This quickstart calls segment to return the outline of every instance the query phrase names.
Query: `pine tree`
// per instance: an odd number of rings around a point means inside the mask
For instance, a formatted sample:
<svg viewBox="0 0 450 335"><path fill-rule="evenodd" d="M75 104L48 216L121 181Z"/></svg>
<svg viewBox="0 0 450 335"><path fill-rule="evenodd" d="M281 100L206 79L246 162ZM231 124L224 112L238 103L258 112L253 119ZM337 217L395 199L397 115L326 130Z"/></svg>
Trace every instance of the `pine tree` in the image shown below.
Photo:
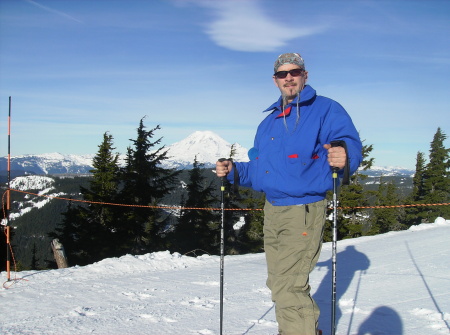
<svg viewBox="0 0 450 335"><path fill-rule="evenodd" d="M218 215L212 211L204 209L207 208L212 208L214 203L218 202L214 195L214 189L213 182L207 182L202 169L205 165L198 162L195 156L193 167L189 172L189 181L187 185L187 199L182 206L189 209L182 209L174 234L174 241L172 249L181 253L185 253L199 249L209 253L217 253L214 247L218 240L218 223L220 219Z"/></svg>
<svg viewBox="0 0 450 335"><path fill-rule="evenodd" d="M81 188L84 199L93 202L99 202L99 204L93 204L89 205L90 214L100 225L108 227L115 228L115 214L114 207L105 205L104 203L113 203L117 198L119 182L119 173L120 169L118 165L118 161L119 155L112 152L116 149L113 146L113 136L105 132L103 136L103 141L99 147L97 155L93 158L93 162L92 179L89 185L89 189L85 188Z"/></svg>
<svg viewBox="0 0 450 335"><path fill-rule="evenodd" d="M161 250L165 246L162 237L162 233L166 227L169 218L169 214L156 207L164 196L171 192L176 179L179 172L172 169L166 169L161 166L162 162L168 158L164 145L154 151L154 147L160 145L162 138L152 141L155 132L161 129L159 125L148 131L144 125L143 119L141 119L137 132L136 140L132 140L133 146L128 148L126 163L122 176L123 182L123 188L121 194L122 201L133 206L125 211L120 229L126 240L125 248L128 252L136 254L145 252Z"/></svg>
<svg viewBox="0 0 450 335"><path fill-rule="evenodd" d="M405 225L401 224L403 211L401 208L375 208L371 219L372 225L371 234L385 233L391 231L396 231L404 229ZM377 206L395 206L401 204L400 198L397 192L397 189L393 182L386 183L383 179L381 176L375 204Z"/></svg>
<svg viewBox="0 0 450 335"><path fill-rule="evenodd" d="M89 202L86 206L72 207L71 203L64 215L62 226L58 228L54 234L48 234L52 237L59 238L65 248L69 261L73 261L80 265L89 264L102 259L121 255L121 251L117 241L119 237L116 232L118 207L106 205L108 203L114 203L117 199L119 180L118 154L114 154L113 139L112 135L104 133L102 142L99 146L99 150L93 160L92 177L87 188L81 186L80 189L83 199Z"/></svg>
<svg viewBox="0 0 450 335"><path fill-rule="evenodd" d="M30 269L33 270L38 270L38 265L37 252L36 243L34 243L32 249L32 255Z"/></svg>
<svg viewBox="0 0 450 335"><path fill-rule="evenodd" d="M104 133L102 142L99 146L99 150L93 160L92 178L89 184L89 188L81 188L81 192L84 200L91 202L85 207L80 208L79 214L81 219L82 225L81 230L84 234L80 236L80 243L85 244L88 248L87 252L91 253L90 258L95 261L110 257L122 255L117 243L118 236L116 231L117 223L117 216L119 208L114 206L106 205L108 203L116 203L118 196L119 179L118 153L114 154L113 140L113 136L107 133Z"/></svg>
<svg viewBox="0 0 450 335"><path fill-rule="evenodd" d="M424 184L423 188L424 198L424 202L431 204L448 203L450 199L450 149L444 147L444 142L447 137L442 131L441 128L438 128L431 143L430 148L429 162L426 167L424 173ZM431 206L427 208L427 216L426 218L428 222L433 222L437 216L449 217L450 213L449 206Z"/></svg>
<svg viewBox="0 0 450 335"><path fill-rule="evenodd" d="M418 202L423 201L425 195L424 190L424 177L426 161L424 157L424 153L420 152L418 152L416 158L416 167L415 174L413 178L413 188L411 196L412 196L413 200L413 201Z"/></svg>
<svg viewBox="0 0 450 335"><path fill-rule="evenodd" d="M242 199L241 200L242 207L250 210L244 213L245 225L237 232L237 239L239 243L241 253L255 253L264 251L263 229L264 223L264 216L263 209L265 202L265 198L264 194L259 194L247 188L241 190Z"/></svg>
<svg viewBox="0 0 450 335"><path fill-rule="evenodd" d="M113 146L113 136L105 132L103 136L103 141L99 147L99 151L93 160L92 178L89 184L89 189L81 188L84 199L96 203L91 203L83 213L83 216L90 222L90 226L95 225L100 225L99 232L106 232L106 236L99 237L103 242L98 241L103 252L109 256L119 256L120 252L117 246L117 239L119 238L115 232L118 224L117 219L118 213L121 209L115 206L107 205L109 203L114 203L118 200L119 182L119 175L120 169L118 163L119 154L112 152L116 149Z"/></svg>
<svg viewBox="0 0 450 335"><path fill-rule="evenodd" d="M243 243L240 239L243 233L242 229L238 230L234 230L234 224L241 220L241 212L235 210L233 211L225 211L224 216L224 227L225 249L225 254L233 255L242 253L244 247ZM225 209L230 208L237 209L242 208L242 198L240 192L243 190L239 188L239 184L230 183L227 178L222 178L224 189L224 205ZM234 143L230 148L229 159L233 160L236 154L236 148Z"/></svg>
<svg viewBox="0 0 450 335"><path fill-rule="evenodd" d="M373 192L365 190L362 184L362 180L366 179L368 176L360 172L371 168L375 158L368 158L373 149L373 145L363 145L362 152L363 160L359 168L350 178L350 185L341 185L338 197L339 207L346 208L338 211L338 239L352 238L366 235L370 228L364 223L368 223L369 211L356 208L361 207L368 206ZM324 241L332 241L331 230L331 221L327 220L325 228ZM328 192L328 199L332 199L331 192Z"/></svg>
<svg viewBox="0 0 450 335"><path fill-rule="evenodd" d="M411 193L409 197L407 197L406 202L409 204L423 204L425 196L424 182L426 161L423 153L419 151L416 157L416 166L415 173L413 179L413 188ZM405 215L406 226L416 225L422 223L424 219L427 215L425 207L419 206L411 207L405 209L406 217Z"/></svg>
<svg viewBox="0 0 450 335"><path fill-rule="evenodd" d="M79 265L86 265L92 262L90 249L90 245L86 245L86 239L80 237L90 234L88 226L82 223L82 219L80 215L80 211L81 207L74 206L72 201L69 201L66 211L62 213L62 223L56 228L54 232L49 233L49 237L53 239L57 238L63 244L69 264L70 266Z"/></svg>

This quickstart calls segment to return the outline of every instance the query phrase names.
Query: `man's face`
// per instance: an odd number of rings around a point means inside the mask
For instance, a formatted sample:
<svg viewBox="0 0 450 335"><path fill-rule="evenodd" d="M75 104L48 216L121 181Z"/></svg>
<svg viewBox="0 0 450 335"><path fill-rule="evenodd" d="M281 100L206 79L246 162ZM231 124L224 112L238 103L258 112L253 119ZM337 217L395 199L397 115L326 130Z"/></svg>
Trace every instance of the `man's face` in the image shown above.
<svg viewBox="0 0 450 335"><path fill-rule="evenodd" d="M287 103L291 102L303 88L307 80L308 72L304 71L298 76L292 76L289 72L285 78L278 78L275 76L273 76L274 83L279 89L283 97ZM284 71L289 71L295 69L300 69L300 67L294 64L284 64L278 68L277 72Z"/></svg>

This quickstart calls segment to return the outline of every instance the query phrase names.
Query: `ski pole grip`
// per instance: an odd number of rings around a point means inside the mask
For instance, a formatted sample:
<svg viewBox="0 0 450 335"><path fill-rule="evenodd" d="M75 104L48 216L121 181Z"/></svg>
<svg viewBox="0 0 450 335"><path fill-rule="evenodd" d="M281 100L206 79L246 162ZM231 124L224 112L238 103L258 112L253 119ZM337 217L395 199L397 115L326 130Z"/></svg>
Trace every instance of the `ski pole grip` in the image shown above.
<svg viewBox="0 0 450 335"><path fill-rule="evenodd" d="M331 141L330 143L331 147L341 147L343 146L341 142L344 142L342 141L337 140L335 141ZM332 167L332 171L335 173L337 173L339 170L339 168L337 167Z"/></svg>
<svg viewBox="0 0 450 335"><path fill-rule="evenodd" d="M331 141L330 143L332 148L333 147L345 147L345 142L341 140L334 140L336 141Z"/></svg>
<svg viewBox="0 0 450 335"><path fill-rule="evenodd" d="M223 162L227 160L226 158L222 158L218 159L219 162ZM222 186L223 188L223 184L224 182L226 177L221 177L222 182Z"/></svg>
<svg viewBox="0 0 450 335"><path fill-rule="evenodd" d="M344 167L344 171L343 182L344 185L348 185L350 181L350 172L349 159L347 147L346 142L342 140L336 140L330 142L331 147L343 147L345 151L346 155L346 163ZM335 167L332 168L333 173L337 173L339 170L339 168Z"/></svg>
<svg viewBox="0 0 450 335"><path fill-rule="evenodd" d="M221 158L218 161L220 162L229 161L231 162L233 174L233 189L232 193L233 193L235 198L238 199L240 199L239 190L240 179L238 169L237 171L236 165L232 158L227 159L225 158ZM226 179L226 177L222 177L222 178L223 183Z"/></svg>

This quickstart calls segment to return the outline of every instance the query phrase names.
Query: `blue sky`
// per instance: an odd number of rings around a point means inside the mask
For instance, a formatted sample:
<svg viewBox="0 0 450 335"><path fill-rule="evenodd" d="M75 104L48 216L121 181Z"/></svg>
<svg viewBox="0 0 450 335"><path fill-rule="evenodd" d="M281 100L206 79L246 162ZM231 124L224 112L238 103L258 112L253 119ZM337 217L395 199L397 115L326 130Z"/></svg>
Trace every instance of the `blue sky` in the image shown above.
<svg viewBox="0 0 450 335"><path fill-rule="evenodd" d="M431 140L439 126L450 138L450 1L369 0L365 1L339 0L332 1L270 0L150 0L1 0L0 9L0 156L7 155L8 96L12 97L11 155L54 153L95 154L106 130L112 134L117 152L125 154L141 118L146 116L145 123L149 129L159 125L163 128L155 134L168 145L181 140L197 130L212 130L231 143L237 142L251 149L256 128L265 115L261 112L278 98L279 92L272 82L273 64L278 55L285 52L302 53L309 75L308 82L318 93L340 102L349 113L366 144L372 144L375 165L414 168L418 150L428 155Z"/></svg>

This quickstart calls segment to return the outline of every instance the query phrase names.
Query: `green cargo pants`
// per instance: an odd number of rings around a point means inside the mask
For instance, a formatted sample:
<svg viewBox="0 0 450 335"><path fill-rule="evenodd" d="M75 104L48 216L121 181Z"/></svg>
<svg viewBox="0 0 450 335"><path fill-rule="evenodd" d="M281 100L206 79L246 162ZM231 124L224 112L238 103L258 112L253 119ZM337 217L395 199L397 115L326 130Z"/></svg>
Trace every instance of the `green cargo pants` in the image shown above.
<svg viewBox="0 0 450 335"><path fill-rule="evenodd" d="M310 295L309 274L314 269L319 257L322 244L323 232L326 216L326 199L312 204L295 206L272 206L267 200L265 205L264 232L264 243L268 272L267 286L271 290L272 299L275 303L275 309L280 335L315 335L320 311L316 303Z"/></svg>

